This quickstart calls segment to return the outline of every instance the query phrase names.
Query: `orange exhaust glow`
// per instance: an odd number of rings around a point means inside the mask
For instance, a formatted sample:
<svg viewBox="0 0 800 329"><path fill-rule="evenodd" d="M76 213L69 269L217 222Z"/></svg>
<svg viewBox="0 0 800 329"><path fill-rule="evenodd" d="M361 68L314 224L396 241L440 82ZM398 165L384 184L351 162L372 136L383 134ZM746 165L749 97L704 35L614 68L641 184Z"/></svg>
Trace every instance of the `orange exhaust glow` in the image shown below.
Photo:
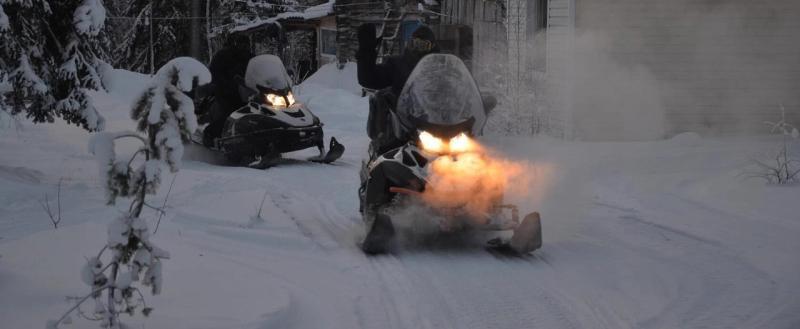
<svg viewBox="0 0 800 329"><path fill-rule="evenodd" d="M483 148L464 134L463 138L459 135L451 140L450 149L469 149L469 152L449 154L438 157L429 164L428 183L425 190L421 195L422 200L428 205L438 209L457 209L469 215L475 224L485 224L495 207L505 203L504 198L509 197L515 200L523 200L528 205L535 205L540 199L550 180L550 166L542 164L533 165L526 163L517 163L493 157L483 152Z"/></svg>
<svg viewBox="0 0 800 329"><path fill-rule="evenodd" d="M521 173L521 167L515 164L496 161L483 155L475 153L465 153L456 155L439 157L430 164L429 184L422 196L425 203L438 208L460 208L476 218L486 218L494 206L502 203L503 195L510 178Z"/></svg>

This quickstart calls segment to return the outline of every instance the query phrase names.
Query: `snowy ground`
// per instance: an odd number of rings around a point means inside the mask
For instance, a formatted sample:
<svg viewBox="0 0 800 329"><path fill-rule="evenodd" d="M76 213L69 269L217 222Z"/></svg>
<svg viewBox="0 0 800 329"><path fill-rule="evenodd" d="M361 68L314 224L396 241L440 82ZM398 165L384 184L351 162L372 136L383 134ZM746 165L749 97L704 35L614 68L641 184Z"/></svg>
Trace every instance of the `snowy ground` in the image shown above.
<svg viewBox="0 0 800 329"><path fill-rule="evenodd" d="M164 293L146 300L155 310L150 317L125 320L135 328L789 328L800 328L800 186L770 186L742 174L751 168L750 160L777 146L777 139L766 137L703 139L691 134L660 142L620 143L567 142L541 139L488 137L483 142L507 157L544 168L529 197L516 199L525 211L539 210L543 217L545 246L528 258L502 258L483 251L481 244L464 238L425 246L410 246L388 256L366 258L355 245L364 232L357 209L358 169L366 148L367 99L359 97L352 66L342 73L329 68L297 91L326 124L326 135L335 136L348 147L341 161L329 166L291 160L313 155L312 151L289 155L284 165L264 171L223 166L217 156L195 147L189 150L168 202L168 212L153 240L173 255L165 264ZM78 273L86 257L95 254L105 242L106 225L119 211L105 205L95 163L87 151L87 134L78 128L61 125L14 124L4 120L0 136L0 321L2 328L41 328L69 307L64 297L87 293ZM120 71L112 92L95 96L107 118L109 131L131 128L127 107L145 78ZM62 224L54 230L39 203L47 192L53 201L59 179L62 183ZM76 320L73 328L96 328L97 324ZM163 202L170 176L153 202ZM253 218L265 194L261 220ZM154 226L156 213L146 214Z"/></svg>

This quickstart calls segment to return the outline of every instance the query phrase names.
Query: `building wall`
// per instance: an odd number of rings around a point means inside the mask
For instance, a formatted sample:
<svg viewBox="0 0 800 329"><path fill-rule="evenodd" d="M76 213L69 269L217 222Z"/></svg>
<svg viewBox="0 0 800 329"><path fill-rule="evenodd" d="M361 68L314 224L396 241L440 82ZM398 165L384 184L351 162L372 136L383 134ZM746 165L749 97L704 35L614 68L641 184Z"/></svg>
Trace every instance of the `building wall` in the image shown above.
<svg viewBox="0 0 800 329"><path fill-rule="evenodd" d="M441 24L448 25L460 25L472 27L472 55L465 59L470 62L470 66L477 81L483 89L502 89L504 85L505 68L508 54L507 50L506 30L504 23L504 8L496 2L488 1L458 0L441 0Z"/></svg>
<svg viewBox="0 0 800 329"><path fill-rule="evenodd" d="M416 12L416 1L396 0L337 0L335 8L337 31L337 57L340 62L355 61L355 55L358 47L357 30L364 23L374 23L379 33L382 29L388 10L390 15L383 35L385 45L390 51L382 52L379 56L396 54L400 52L399 45L399 39L389 41L389 36L393 34L403 20L420 20L427 24L438 24L439 16L434 14ZM434 11L438 11L438 6L428 6Z"/></svg>
<svg viewBox="0 0 800 329"><path fill-rule="evenodd" d="M575 26L571 61L583 58L606 58L608 63L579 63L573 66L587 71L605 65L612 67L607 73L607 79L623 79L631 74L649 87L663 113L666 135L684 131L692 131L710 134L729 134L743 132L766 132L764 122L780 119L780 105L784 106L789 120L800 126L800 16L800 0L751 1L747 0L575 0L573 13L555 7L570 0L550 0L550 10L563 14L563 18L552 21L548 33L561 34L572 18ZM548 61L548 70L563 71L565 52L547 50L554 62ZM548 37L548 45L565 42L566 38ZM615 91L623 100L626 94L625 84ZM637 111L617 113L621 116L636 116ZM592 110L575 108L576 116ZM573 76L580 76L581 72L573 72Z"/></svg>

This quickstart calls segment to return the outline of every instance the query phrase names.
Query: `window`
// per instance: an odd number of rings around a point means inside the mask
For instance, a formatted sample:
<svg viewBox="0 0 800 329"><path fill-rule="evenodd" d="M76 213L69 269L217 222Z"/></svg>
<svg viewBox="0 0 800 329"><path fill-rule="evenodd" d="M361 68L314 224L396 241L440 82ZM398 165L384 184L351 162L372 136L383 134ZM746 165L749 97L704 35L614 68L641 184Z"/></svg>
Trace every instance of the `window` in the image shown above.
<svg viewBox="0 0 800 329"><path fill-rule="evenodd" d="M337 52L337 48L336 37L337 33L336 30L321 29L321 55L330 55L335 56Z"/></svg>

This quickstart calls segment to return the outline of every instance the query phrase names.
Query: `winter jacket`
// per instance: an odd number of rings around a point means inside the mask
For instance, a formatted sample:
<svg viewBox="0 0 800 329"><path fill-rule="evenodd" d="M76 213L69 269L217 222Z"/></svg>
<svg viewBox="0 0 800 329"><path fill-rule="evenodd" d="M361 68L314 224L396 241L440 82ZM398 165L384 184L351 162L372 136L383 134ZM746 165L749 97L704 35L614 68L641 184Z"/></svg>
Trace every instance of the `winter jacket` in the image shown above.
<svg viewBox="0 0 800 329"><path fill-rule="evenodd" d="M224 98L230 102L237 103L241 102L238 90L240 82L237 77L243 80L246 72L247 65L252 55L249 51L238 51L230 47L226 47L218 51L214 56L209 66L212 77L212 82L215 87L215 96Z"/></svg>

